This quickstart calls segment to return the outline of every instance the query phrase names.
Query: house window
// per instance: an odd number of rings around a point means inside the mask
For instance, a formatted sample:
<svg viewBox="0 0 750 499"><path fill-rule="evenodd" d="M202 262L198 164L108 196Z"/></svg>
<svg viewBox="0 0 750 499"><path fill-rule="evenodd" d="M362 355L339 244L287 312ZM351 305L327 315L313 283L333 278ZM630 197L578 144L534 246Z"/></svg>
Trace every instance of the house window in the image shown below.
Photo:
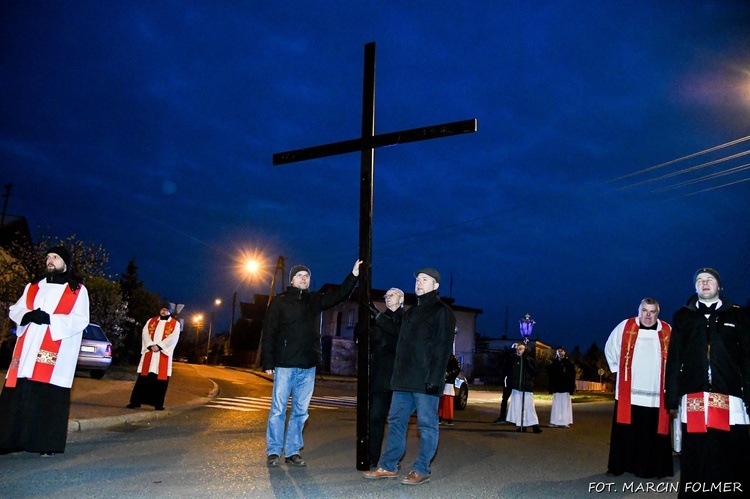
<svg viewBox="0 0 750 499"><path fill-rule="evenodd" d="M348 312L348 328L353 328L354 326L354 311L355 310L351 309Z"/></svg>

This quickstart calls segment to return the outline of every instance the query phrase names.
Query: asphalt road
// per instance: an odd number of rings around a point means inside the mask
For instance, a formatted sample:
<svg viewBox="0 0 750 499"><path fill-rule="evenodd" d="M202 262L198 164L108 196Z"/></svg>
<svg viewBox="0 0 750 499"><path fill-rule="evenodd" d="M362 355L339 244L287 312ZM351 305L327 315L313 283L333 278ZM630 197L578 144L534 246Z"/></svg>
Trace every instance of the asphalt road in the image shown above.
<svg viewBox="0 0 750 499"><path fill-rule="evenodd" d="M123 424L107 429L70 433L66 454L47 459L28 453L0 456L0 498L50 497L101 498L108 497L189 497L316 498L339 497L510 498L587 497L592 494L610 497L676 497L676 493L662 492L676 485L678 478L660 481L644 481L628 475L614 479L605 476L613 402L593 402L574 405L574 425L569 429L545 428L549 418L549 405L540 403L538 410L544 433L516 433L511 426L490 424L499 411L496 402L470 401L469 408L456 412L455 427L441 427L439 451L434 461L431 481L418 486L406 486L393 479L365 480L356 469L355 454L356 431L355 384L328 380L318 381L304 437L307 467L268 469L265 463L265 431L271 382L253 374L220 368L201 366L195 371L196 383L207 377L219 386L219 396L198 408L160 419ZM417 429L410 427L408 445L401 472L405 477L417 453Z"/></svg>

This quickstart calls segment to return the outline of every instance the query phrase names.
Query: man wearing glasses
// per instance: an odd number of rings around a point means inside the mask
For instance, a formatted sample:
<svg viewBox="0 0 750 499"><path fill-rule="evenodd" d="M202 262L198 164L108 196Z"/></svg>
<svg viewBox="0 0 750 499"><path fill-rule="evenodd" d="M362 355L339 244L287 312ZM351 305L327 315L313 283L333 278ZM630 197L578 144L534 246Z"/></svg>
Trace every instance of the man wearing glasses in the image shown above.
<svg viewBox="0 0 750 499"><path fill-rule="evenodd" d="M380 458L385 425L390 407L392 394L390 383L393 371L399 330L404 312L404 292L397 288L390 288L384 296L386 310L382 313L371 303L371 312L375 318L375 326L372 330L370 340L371 363L370 384L370 467L376 466Z"/></svg>

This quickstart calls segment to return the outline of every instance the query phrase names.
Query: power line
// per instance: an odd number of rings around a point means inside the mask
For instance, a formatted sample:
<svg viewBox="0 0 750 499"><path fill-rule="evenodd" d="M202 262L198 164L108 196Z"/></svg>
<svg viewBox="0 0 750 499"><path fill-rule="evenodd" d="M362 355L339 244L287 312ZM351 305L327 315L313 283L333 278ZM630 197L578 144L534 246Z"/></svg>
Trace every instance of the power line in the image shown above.
<svg viewBox="0 0 750 499"><path fill-rule="evenodd" d="M750 154L750 150L701 164L654 178L638 182L625 186L619 188L619 190L627 190L639 186L659 181L693 171L727 161Z"/></svg>
<svg viewBox="0 0 750 499"><path fill-rule="evenodd" d="M749 169L750 169L750 162L736 167L706 175L695 179L686 181L657 189L650 191L654 193L662 192L701 182L715 178L728 175Z"/></svg>
<svg viewBox="0 0 750 499"><path fill-rule="evenodd" d="M750 140L750 135L701 151L653 166L609 180L605 183L611 183L657 169L682 161L727 147L749 140Z"/></svg>

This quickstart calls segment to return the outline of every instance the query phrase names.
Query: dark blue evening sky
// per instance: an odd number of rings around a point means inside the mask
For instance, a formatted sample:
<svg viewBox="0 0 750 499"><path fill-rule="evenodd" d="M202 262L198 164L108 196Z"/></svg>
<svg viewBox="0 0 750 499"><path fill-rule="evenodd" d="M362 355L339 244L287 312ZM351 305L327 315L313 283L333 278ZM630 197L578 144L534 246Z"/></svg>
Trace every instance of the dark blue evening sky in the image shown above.
<svg viewBox="0 0 750 499"><path fill-rule="evenodd" d="M507 307L510 335L517 335L517 320L528 312L537 321L535 336L549 343L586 348L595 341L601 346L618 321L635 314L640 299L652 295L662 302L662 318L668 320L693 291L691 276L698 266L714 266L722 273L727 298L745 305L750 299L750 241L748 236L750 140L727 145L750 134L750 5L744 1L413 1L371 2L8 1L0 6L0 182L14 184L7 213L26 216L35 235L39 226L104 245L111 255L110 272L119 275L134 256L148 288L195 311L208 309L216 296L226 301L219 328L227 330L232 291L245 301L255 292L267 293L271 280L243 282L236 266L242 252L263 252L272 268L278 255L311 266L314 286L341 281L358 255L359 154L273 167L273 153L354 138L360 135L364 44L377 42L376 133L381 133L473 118L478 119L478 133L381 149L375 152L373 287L413 289L413 270L432 265L445 276L440 292L464 306L482 309L477 329L487 336L504 334ZM716 150L643 171L718 146Z"/></svg>

